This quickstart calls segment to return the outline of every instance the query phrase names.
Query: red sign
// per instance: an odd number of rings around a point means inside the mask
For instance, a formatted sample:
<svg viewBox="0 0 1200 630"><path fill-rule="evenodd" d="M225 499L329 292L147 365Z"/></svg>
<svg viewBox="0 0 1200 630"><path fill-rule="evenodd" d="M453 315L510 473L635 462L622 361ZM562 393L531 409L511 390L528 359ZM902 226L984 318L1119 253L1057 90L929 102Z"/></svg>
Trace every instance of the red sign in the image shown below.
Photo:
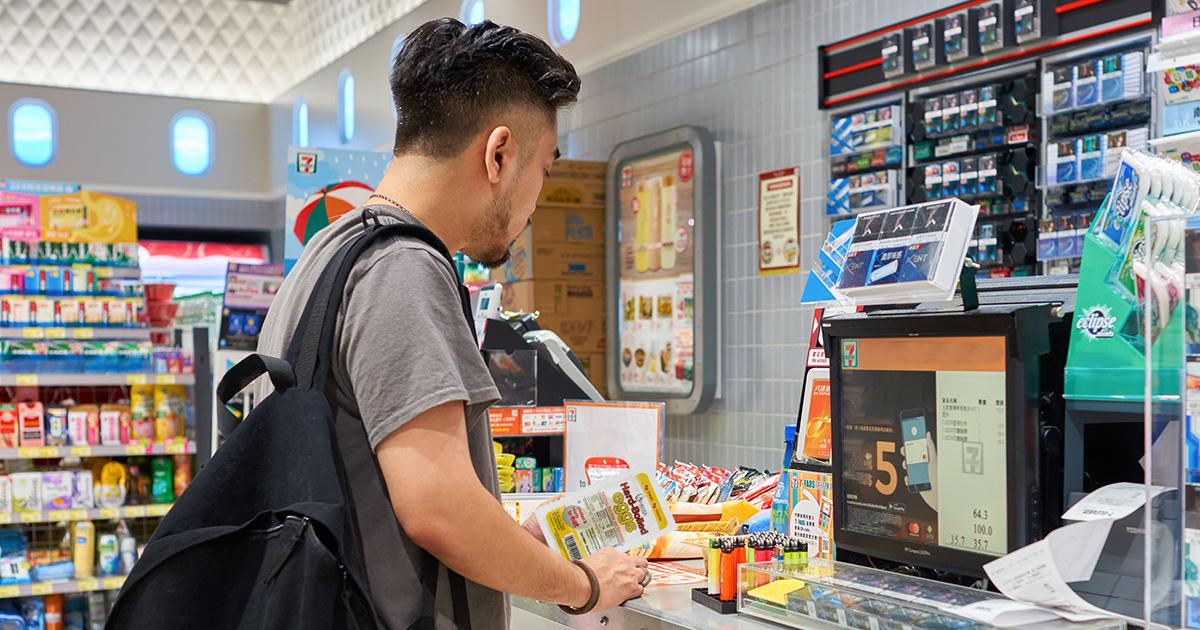
<svg viewBox="0 0 1200 630"><path fill-rule="evenodd" d="M1020 125L1012 128L1008 131L1007 140L1007 144L1021 144L1029 142L1029 125Z"/></svg>
<svg viewBox="0 0 1200 630"><path fill-rule="evenodd" d="M685 183L690 182L693 177L694 170L693 153L689 150L685 150L680 155L678 165L678 169L680 180Z"/></svg>
<svg viewBox="0 0 1200 630"><path fill-rule="evenodd" d="M632 168L628 166L622 167L621 176L621 184L623 189L629 189L632 185Z"/></svg>

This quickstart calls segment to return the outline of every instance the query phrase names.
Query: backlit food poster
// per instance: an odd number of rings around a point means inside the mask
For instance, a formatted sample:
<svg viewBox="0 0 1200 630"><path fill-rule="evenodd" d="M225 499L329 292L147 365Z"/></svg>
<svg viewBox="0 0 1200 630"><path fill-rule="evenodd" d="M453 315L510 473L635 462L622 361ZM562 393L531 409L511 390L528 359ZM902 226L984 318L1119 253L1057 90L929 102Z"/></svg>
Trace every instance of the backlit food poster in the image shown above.
<svg viewBox="0 0 1200 630"><path fill-rule="evenodd" d="M618 326L620 360L618 374L622 388L629 392L687 395L693 390L694 342L694 272L693 263L694 187L692 150L685 148L665 152L625 163L620 174L620 318Z"/></svg>
<svg viewBox="0 0 1200 630"><path fill-rule="evenodd" d="M391 153L379 152L289 147L289 161L284 238L285 273L295 264L309 239L319 230L355 208L365 204L383 176L392 157Z"/></svg>

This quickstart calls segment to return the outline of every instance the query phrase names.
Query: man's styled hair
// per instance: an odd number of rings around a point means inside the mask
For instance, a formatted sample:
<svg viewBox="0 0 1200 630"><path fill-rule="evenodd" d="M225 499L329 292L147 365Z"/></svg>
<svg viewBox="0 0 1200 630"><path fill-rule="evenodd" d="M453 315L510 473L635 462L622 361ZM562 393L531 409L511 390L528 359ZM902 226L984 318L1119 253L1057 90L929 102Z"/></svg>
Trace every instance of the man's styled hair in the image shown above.
<svg viewBox="0 0 1200 630"><path fill-rule="evenodd" d="M575 102L580 88L580 80L573 66L538 37L487 20L469 28L451 17L426 22L408 36L393 65L390 80L397 118L394 154L414 152L440 158L458 155L496 112L515 106L531 106L551 116L560 108Z"/></svg>

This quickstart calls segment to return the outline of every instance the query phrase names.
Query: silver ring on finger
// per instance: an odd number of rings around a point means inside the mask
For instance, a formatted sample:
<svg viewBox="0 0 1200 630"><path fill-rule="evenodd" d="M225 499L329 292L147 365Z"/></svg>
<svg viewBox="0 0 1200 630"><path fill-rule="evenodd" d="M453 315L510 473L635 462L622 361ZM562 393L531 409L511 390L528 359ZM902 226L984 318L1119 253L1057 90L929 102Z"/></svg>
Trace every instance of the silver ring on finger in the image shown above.
<svg viewBox="0 0 1200 630"><path fill-rule="evenodd" d="M652 575L648 568L643 567L643 571L644 573L643 578L638 583L644 588L650 584L652 580Z"/></svg>

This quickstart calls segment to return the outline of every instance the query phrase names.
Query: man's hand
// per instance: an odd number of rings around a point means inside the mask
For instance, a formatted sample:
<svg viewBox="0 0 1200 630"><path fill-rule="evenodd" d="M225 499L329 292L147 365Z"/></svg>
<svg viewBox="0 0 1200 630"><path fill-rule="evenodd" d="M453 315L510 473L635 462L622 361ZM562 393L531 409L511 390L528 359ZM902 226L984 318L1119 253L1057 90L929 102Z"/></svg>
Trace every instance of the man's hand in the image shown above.
<svg viewBox="0 0 1200 630"><path fill-rule="evenodd" d="M587 557L584 561L596 574L600 585L600 597L594 610L599 611L609 610L631 599L639 597L643 594L644 588L641 583L646 576L648 561L643 558L635 558L611 549L603 549Z"/></svg>

